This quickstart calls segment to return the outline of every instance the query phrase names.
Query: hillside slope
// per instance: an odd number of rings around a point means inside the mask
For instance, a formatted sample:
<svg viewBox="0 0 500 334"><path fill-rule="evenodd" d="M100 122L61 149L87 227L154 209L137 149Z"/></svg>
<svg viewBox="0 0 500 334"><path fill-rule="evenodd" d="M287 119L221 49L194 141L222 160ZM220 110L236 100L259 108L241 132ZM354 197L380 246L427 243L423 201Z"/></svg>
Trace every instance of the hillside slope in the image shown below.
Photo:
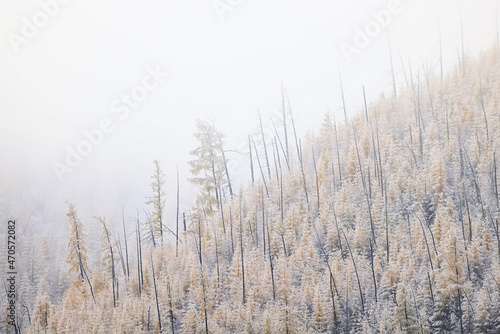
<svg viewBox="0 0 500 334"><path fill-rule="evenodd" d="M61 298L55 298L43 278L38 280L33 295L21 297L32 300L30 323L24 318L24 332L99 333L124 333L159 332L208 333L246 332L251 333L496 333L500 332L500 196L498 188L500 149L500 49L494 48L473 59L468 59L465 74L459 67L442 80L430 71L411 76L395 97L382 97L354 117L335 122L327 114L319 132L300 145L289 128L286 148L283 136L267 146L268 160L261 145L259 161L253 156L254 182L233 196L228 193L228 184L221 185L216 199L210 189L200 192L200 203L186 218L186 232L181 224L177 253L175 241L154 246L149 235L156 233L149 224L139 223L143 243L134 235L129 238L130 260L123 264L124 244L114 244L116 263L110 266L109 246L103 241L103 264L86 264L87 278L77 269L69 274L70 285ZM70 209L70 225L85 229L76 212ZM176 222L164 222L174 231ZM34 266L44 267L43 261Z"/></svg>

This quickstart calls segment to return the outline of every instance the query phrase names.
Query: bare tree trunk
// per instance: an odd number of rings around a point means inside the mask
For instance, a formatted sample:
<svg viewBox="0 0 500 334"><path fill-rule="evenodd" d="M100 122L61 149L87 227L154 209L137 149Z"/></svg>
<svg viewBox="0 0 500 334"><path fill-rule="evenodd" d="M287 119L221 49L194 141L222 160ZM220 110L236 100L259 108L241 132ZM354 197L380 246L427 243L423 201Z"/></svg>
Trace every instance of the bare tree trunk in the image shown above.
<svg viewBox="0 0 500 334"><path fill-rule="evenodd" d="M265 231L266 227L265 212L265 207L264 198L263 189L261 186L261 203L262 221L262 229L263 245L263 249L264 257L266 254L266 236Z"/></svg>
<svg viewBox="0 0 500 334"><path fill-rule="evenodd" d="M440 75L442 81L443 79L443 58L442 47L442 43L441 26L439 13L438 2L436 2L437 21L438 27L439 43L439 47L440 67Z"/></svg>
<svg viewBox="0 0 500 334"><path fill-rule="evenodd" d="M479 84L480 82L480 86L481 104L483 113L485 121L486 132L487 136L487 140L489 143L489 134L488 123L487 114L485 109L483 93L482 86L481 78L480 77Z"/></svg>
<svg viewBox="0 0 500 334"><path fill-rule="evenodd" d="M77 252L78 256L80 271L80 275L82 282L85 274L85 277L89 286L90 290L94 303L96 303L95 296L94 298L93 288L84 266L81 254L80 243L80 239L78 230L78 226L76 224L76 218L74 214L73 215L73 219L75 223L75 234L76 242L75 251Z"/></svg>
<svg viewBox="0 0 500 334"><path fill-rule="evenodd" d="M113 248L111 243L108 229L105 222L103 218L98 218L98 219L101 223L103 226L105 232L109 250L110 251L111 261L112 281L112 287L113 301L113 305L116 309L116 298L115 285L116 279L115 272L114 257Z"/></svg>
<svg viewBox="0 0 500 334"><path fill-rule="evenodd" d="M397 98L396 81L395 78L393 61L392 54L391 46L390 41L389 34L387 31L387 38L388 42L389 54L391 70L392 79L393 87L394 97Z"/></svg>
<svg viewBox="0 0 500 334"><path fill-rule="evenodd" d="M285 102L285 93L283 83L282 81L282 106L283 122L285 138L285 147L286 157L287 163L290 159L289 154L288 136L287 129L286 113Z"/></svg>
<svg viewBox="0 0 500 334"><path fill-rule="evenodd" d="M431 296L432 305L434 305L435 301L434 299L434 295L433 291L432 284L429 272L427 272L428 280Z"/></svg>
<svg viewBox="0 0 500 334"><path fill-rule="evenodd" d="M340 154L338 138L336 121L335 116L333 113L334 119L334 128L336 145L337 161L338 165L339 177L339 182L341 188L342 186L342 176L341 167Z"/></svg>
<svg viewBox="0 0 500 334"><path fill-rule="evenodd" d="M219 260L218 243L217 235L215 227L214 228L214 234L215 248L216 262L217 278L218 286L220 282L220 275Z"/></svg>
<svg viewBox="0 0 500 334"><path fill-rule="evenodd" d="M278 167L279 151L277 151L277 145L275 150L275 143L276 137L272 140L271 144L273 153L273 158L275 167L276 179L277 184L279 187L279 174ZM277 159L277 155L278 153L278 157Z"/></svg>
<svg viewBox="0 0 500 334"><path fill-rule="evenodd" d="M138 268L138 288L139 296L141 296L141 292L143 287L143 278L142 257L142 244L140 231L138 214L137 216L137 227L136 231L137 241L137 248Z"/></svg>
<svg viewBox="0 0 500 334"><path fill-rule="evenodd" d="M344 259L344 251L342 246L342 242L341 238L340 231L338 223L335 208L335 206L332 202L332 209L334 216L334 221L336 228L338 236L339 245L341 252L342 259Z"/></svg>
<svg viewBox="0 0 500 334"><path fill-rule="evenodd" d="M254 184L254 170L253 166L252 151L250 135L249 137L248 135L249 149L250 164L251 170L251 174L252 184Z"/></svg>
<svg viewBox="0 0 500 334"><path fill-rule="evenodd" d="M290 116L292 121L292 125L296 144L297 152L298 157L302 174L303 178L303 183L308 209L308 211L310 211L310 207L308 195L307 188L304 171L302 156L301 151L301 147L299 144L300 140L298 140L293 116L291 111L291 107L289 107ZM290 102L288 99L288 103L290 104Z"/></svg>
<svg viewBox="0 0 500 334"><path fill-rule="evenodd" d="M450 140L449 129L449 123L448 110L447 106L445 106L446 118L447 135L448 142Z"/></svg>
<svg viewBox="0 0 500 334"><path fill-rule="evenodd" d="M329 276L330 280L330 284L331 284L333 280L333 285L336 291L338 297L338 291L333 274L332 270L329 263L327 254L326 253L322 243L318 232L314 222L310 222L313 227L316 234L317 238L323 258L326 264L330 274ZM333 291L331 291L332 297L332 304L334 315L334 322L338 321L337 320L335 303ZM331 290L331 285L330 288Z"/></svg>
<svg viewBox="0 0 500 334"><path fill-rule="evenodd" d="M179 173L178 168L176 168L177 174L177 183L176 210L176 257L178 257L178 252L179 234L179 201L180 197L179 184Z"/></svg>
<svg viewBox="0 0 500 334"><path fill-rule="evenodd" d="M260 127L264 150L266 161L269 179L271 179L271 175L270 164L268 157L267 148L265 140L265 136L264 134L261 116L260 112L258 112L259 120Z"/></svg>
<svg viewBox="0 0 500 334"><path fill-rule="evenodd" d="M283 185L283 177L281 174L280 181L280 220L281 226L284 230L284 224L283 226L284 220L284 204ZM281 234L281 238L285 257L287 256L286 246L284 238L283 231Z"/></svg>
<svg viewBox="0 0 500 334"><path fill-rule="evenodd" d="M370 118L370 129L372 142L373 152L373 153L374 173L380 185L380 181L378 167L379 167L378 162L377 147L375 143L375 138L373 129L372 118ZM371 199L371 194L370 197Z"/></svg>
<svg viewBox="0 0 500 334"><path fill-rule="evenodd" d="M462 204L462 200L463 199L459 198L459 203L458 218L460 222L462 231L462 237L463 237L465 253L467 266L468 273L468 277L470 280L471 276L471 272L469 259L468 254L468 246L467 239L465 233L465 229L463 216L462 211L463 211ZM465 187L463 183L461 184Z"/></svg>
<svg viewBox="0 0 500 334"><path fill-rule="evenodd" d="M432 241L434 250L436 255L436 257L438 257L438 253L436 245L434 236L430 225L430 221L428 220L424 211L421 206L420 208L421 210L430 234L431 236ZM439 266L439 261L438 264L438 269L440 265Z"/></svg>
<svg viewBox="0 0 500 334"><path fill-rule="evenodd" d="M461 33L461 39L462 57L462 71L463 69L462 75L465 79L466 64L465 57L464 35L463 18L461 8L460 9L460 15Z"/></svg>
<svg viewBox="0 0 500 334"><path fill-rule="evenodd" d="M389 265L390 260L390 256L389 237L389 230L388 211L387 191L387 185L385 185L385 194L384 198L385 206L385 210L386 230L386 238L387 258L387 262Z"/></svg>
<svg viewBox="0 0 500 334"><path fill-rule="evenodd" d="M126 269L127 277L130 277L129 261L128 250L128 245L126 231L125 225L124 212L123 207L122 209L122 219L123 229L124 239L125 249L126 259L125 257L126 263Z"/></svg>
<svg viewBox="0 0 500 334"><path fill-rule="evenodd" d="M424 63L422 59L422 64L424 73L425 81L426 79L426 84L429 96L429 100L430 104L432 117L434 117L434 108L433 104L432 93L428 76L428 72L427 71Z"/></svg>
<svg viewBox="0 0 500 334"><path fill-rule="evenodd" d="M317 215L319 215L320 211L320 200L319 183L317 169L316 165L316 161L314 151L314 149L312 149L313 162L314 166L316 183L316 187L317 203Z"/></svg>
<svg viewBox="0 0 500 334"><path fill-rule="evenodd" d="M234 194L232 188L231 182L228 170L227 161L225 155L225 153L222 141L221 136L222 135L218 134L218 138L221 151L221 153L224 165L226 177L228 181L228 186L230 193L231 198L233 198Z"/></svg>
<svg viewBox="0 0 500 334"><path fill-rule="evenodd" d="M420 218L416 217L420 223L426 246L429 259L431 268L431 270L433 270L433 266L432 259L428 243L423 224Z"/></svg>
<svg viewBox="0 0 500 334"><path fill-rule="evenodd" d="M172 334L175 334L174 318L173 309L172 298L171 291L170 282L166 265L165 264L165 269L167 281L167 291L169 302L169 315L171 324Z"/></svg>
<svg viewBox="0 0 500 334"><path fill-rule="evenodd" d="M222 224L224 235L225 237L226 235L225 221L224 216L223 201L220 202L220 206L221 218ZM221 189L220 191L222 191Z"/></svg>
<svg viewBox="0 0 500 334"><path fill-rule="evenodd" d="M260 162L260 159L258 153L257 148L254 141L252 139L252 141L255 151L258 163L262 178L262 180L264 184L266 191L267 196L269 197L269 194L266 181L265 178L265 176L263 172L262 166Z"/></svg>
<svg viewBox="0 0 500 334"><path fill-rule="evenodd" d="M243 300L243 304L246 304L245 285L244 263L244 253L243 249L242 224L242 216L241 197L240 199L240 212L239 216L240 222L240 253L241 257L242 273L242 288Z"/></svg>
<svg viewBox="0 0 500 334"><path fill-rule="evenodd" d="M119 252L120 260L120 261L122 265L122 270L125 278L127 278L127 270L125 264L125 260L123 254L123 249L122 249L120 237L118 235L118 237L119 238L115 239L116 244L117 242Z"/></svg>
<svg viewBox="0 0 500 334"><path fill-rule="evenodd" d="M171 293L170 282L168 282L167 286L169 301L169 306L170 310L169 311L171 322L172 334L175 334L174 319L172 302Z"/></svg>
<svg viewBox="0 0 500 334"><path fill-rule="evenodd" d="M275 282L274 275L274 269L272 256L270 243L271 243L270 239L269 226L267 223L267 227L268 247L268 253L270 264L271 276L272 282L273 298L273 302L275 302L276 296Z"/></svg>
<svg viewBox="0 0 500 334"><path fill-rule="evenodd" d="M232 254L234 254L234 246L233 231L232 214L232 207L230 204L229 209L230 226L231 244Z"/></svg>
<svg viewBox="0 0 500 334"><path fill-rule="evenodd" d="M372 274L374 285L374 292L375 302L377 303L378 301L377 285L375 273L374 268L374 264L373 259L374 255L373 252L373 248L371 238L370 240L370 262L371 266Z"/></svg>
<svg viewBox="0 0 500 334"><path fill-rule="evenodd" d="M496 157L496 153L494 150L493 155L493 166L494 172L493 170L494 183L495 193L495 197L497 208L498 210L499 206L499 194L498 190L497 173L497 168Z"/></svg>
<svg viewBox="0 0 500 334"><path fill-rule="evenodd" d="M205 330L206 334L210 333L209 332L208 325L208 319L207 312L205 284L204 273L203 265L202 248L201 226L201 217L199 217L198 222L198 241L197 243L195 238L195 243L199 257L200 269L201 277L201 281L203 296L203 309L205 325Z"/></svg>
<svg viewBox="0 0 500 334"><path fill-rule="evenodd" d="M344 115L345 121L347 122L346 108L345 99L343 84L341 75L340 74L340 69L338 70L339 74L339 81L341 93L342 104Z"/></svg>
<svg viewBox="0 0 500 334"><path fill-rule="evenodd" d="M359 290L361 306L362 307L362 311L364 314L364 299L359 276L355 260L348 240L345 233L342 228L342 232L346 241L351 257L357 279L358 286Z"/></svg>
<svg viewBox="0 0 500 334"><path fill-rule="evenodd" d="M476 171L474 169L470 160L467 150L465 146L459 138L459 142L461 150L464 154L463 153L466 162L467 162L471 172L476 192L477 200L481 207L482 215L483 219L486 219L486 216L481 194L480 188L477 179Z"/></svg>
<svg viewBox="0 0 500 334"><path fill-rule="evenodd" d="M403 73L405 78L406 85L407 87L409 86L409 82L407 76L405 67L402 54L400 48L398 41L393 30L393 35L397 48L401 64Z"/></svg>
<svg viewBox="0 0 500 334"><path fill-rule="evenodd" d="M378 125L378 121L377 118L375 122L376 132L377 148L378 154L379 160L378 158L379 166L380 184L382 195L384 194L384 181L383 176L382 159L380 150L379 133Z"/></svg>
<svg viewBox="0 0 500 334"><path fill-rule="evenodd" d="M363 188L364 190L367 202L368 210L370 220L370 224L373 240L376 248L376 242L375 231L373 223L373 219L371 209L371 202L369 198L368 192L366 188L366 184L360 158L357 140L354 124L352 124L353 129L353 133L355 141L355 145L357 154L358 162L361 176Z"/></svg>
<svg viewBox="0 0 500 334"><path fill-rule="evenodd" d="M156 303L157 313L159 327L159 331L161 334L162 330L161 317L159 304L157 287L156 282L154 267L153 256L151 251L150 257L151 259L152 274L154 286L155 298Z"/></svg>
<svg viewBox="0 0 500 334"><path fill-rule="evenodd" d="M273 120L271 119L272 124L275 132L276 137L280 145L281 150L285 159L287 166L289 172L291 170L289 160L287 156L281 140L278 132L275 125ZM279 151L277 145L276 147L277 152L278 160L279 158Z"/></svg>
<svg viewBox="0 0 500 334"><path fill-rule="evenodd" d="M215 167L215 159L214 157L212 143L210 143L210 148L211 166L212 176L214 181L214 185L216 196L217 207L219 208L219 204L221 200L222 202L222 194L219 194L219 184L218 180L216 176Z"/></svg>
<svg viewBox="0 0 500 334"><path fill-rule="evenodd" d="M364 85L362 86L363 94L364 103L365 119L368 124L368 114L366 98L365 89Z"/></svg>
<svg viewBox="0 0 500 334"><path fill-rule="evenodd" d="M299 154L299 159L301 168L303 183L308 209L310 212L310 206L308 193L307 189L307 185L305 175L303 164L302 148L301 144L301 140L299 138L299 149L300 147Z"/></svg>

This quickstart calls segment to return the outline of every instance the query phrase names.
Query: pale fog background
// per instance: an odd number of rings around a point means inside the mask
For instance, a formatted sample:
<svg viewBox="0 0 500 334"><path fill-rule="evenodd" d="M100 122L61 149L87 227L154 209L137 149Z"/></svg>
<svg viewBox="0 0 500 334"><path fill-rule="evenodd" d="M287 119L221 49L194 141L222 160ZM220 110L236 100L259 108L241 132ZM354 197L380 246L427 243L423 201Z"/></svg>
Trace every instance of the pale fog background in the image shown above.
<svg viewBox="0 0 500 334"><path fill-rule="evenodd" d="M248 183L248 163L245 155L247 135L256 133L258 122L257 109L261 112L265 128L270 128L269 120L281 109L281 81L289 95L300 137L318 129L325 112L329 109L339 120L343 119L339 86L339 69L343 79L348 113L355 113L362 104L362 84L366 87L368 102L392 91L387 36L391 38L397 81L403 82L396 37L404 63L411 61L415 73L423 63L439 72L438 14L440 18L445 70L457 64L457 48L461 48L461 21L465 46L469 55L475 55L497 41L497 0L480 0L476 1L450 0L399 1L401 9L391 19L390 27L371 39L371 43L347 63L338 46L343 42L352 44L357 27L362 29L373 20L372 11L386 10L390 1L290 0L222 0L218 3L232 4L232 11L225 12L222 20L213 6L214 0L116 1L70 0L31 38L16 53L9 40L10 33L20 34L24 17L29 19L41 9L39 1L1 1L0 9L0 222L12 217L19 220L24 230L30 229L36 233L50 231L56 238L66 234L65 200L73 201L85 221L96 215L106 215L112 224L121 220L121 208L125 205L125 217L130 219L146 205L154 159L160 160L166 176L167 198L167 215L173 227L175 214L175 179L177 166L181 180L181 211L189 211L195 191L187 181L189 153L197 144L193 136L196 118L214 119L227 138L226 148L244 153L228 153L233 181L244 188ZM81 131L96 128L104 117L111 119L116 126L82 163L59 182L52 168L54 160L64 164L67 146L74 148L84 138ZM158 67L170 74L126 119L121 120L110 110L113 102L142 82L148 67Z"/></svg>

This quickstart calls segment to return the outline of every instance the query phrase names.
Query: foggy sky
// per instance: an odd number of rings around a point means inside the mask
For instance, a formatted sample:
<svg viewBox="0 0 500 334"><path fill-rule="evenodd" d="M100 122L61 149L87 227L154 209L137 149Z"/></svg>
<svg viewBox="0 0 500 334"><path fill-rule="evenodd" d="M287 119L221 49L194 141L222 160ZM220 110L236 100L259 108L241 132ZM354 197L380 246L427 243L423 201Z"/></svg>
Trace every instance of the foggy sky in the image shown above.
<svg viewBox="0 0 500 334"><path fill-rule="evenodd" d="M160 160L166 175L167 196L167 216L174 217L175 171L179 167L182 196L182 210L189 210L194 191L187 181L189 152L197 146L193 135L196 118L214 119L227 138L227 150L245 149L247 135L256 132L258 123L257 110L262 113L265 128L281 107L281 81L287 90L300 136L317 129L325 112L329 110L342 120L338 68L343 79L348 113L355 114L362 102L361 85L365 85L368 100L374 100L383 92L390 95L392 90L387 39L396 37L405 63L418 68L423 63L439 72L438 11L440 16L445 70L457 64L457 47L461 47L461 13L463 18L465 48L472 56L496 41L496 19L498 0L456 1L449 0L399 1L398 12L390 17L390 27L370 38L370 43L347 62L340 49L342 43L353 43L357 31L376 21L374 14L388 8L390 1L302 1L224 0L219 2L234 4L232 11L225 12L222 20L212 0L120 1L59 1L57 12L26 42L13 47L12 34L22 36L22 25L43 9L38 1L5 1L0 4L0 179L3 206L15 211L37 207L52 212L54 220L64 218L64 200L68 199L82 209L84 218L99 215L117 216L124 204L128 215L134 215L137 207L143 208L149 189L153 158ZM98 128L103 119L112 120L113 128L82 162L59 181L53 169L53 162L65 163L67 147L74 148L86 137L82 132ZM153 68L168 73L124 119L113 108L122 96L142 84ZM248 168L244 154L228 153L234 178L242 186L247 185ZM404 81L396 45L392 45L398 84Z"/></svg>

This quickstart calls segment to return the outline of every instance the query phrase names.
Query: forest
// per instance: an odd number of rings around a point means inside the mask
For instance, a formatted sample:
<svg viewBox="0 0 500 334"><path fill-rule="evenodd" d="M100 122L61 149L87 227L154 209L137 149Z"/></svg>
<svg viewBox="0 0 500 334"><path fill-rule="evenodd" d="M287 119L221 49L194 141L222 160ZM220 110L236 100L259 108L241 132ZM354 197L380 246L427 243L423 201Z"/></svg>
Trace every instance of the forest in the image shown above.
<svg viewBox="0 0 500 334"><path fill-rule="evenodd" d="M164 175L160 161L153 161L151 178L143 174L144 182L151 182L151 192L144 204L148 209L114 223L101 216L88 221L79 217L79 203L67 203L67 239L57 247L50 236L23 240L15 331L21 333L435 333L500 333L500 202L498 161L500 157L500 47L494 46L474 57L463 53L458 65L447 73L437 73L427 66L403 65L405 82L374 101L367 101L361 88L362 109L350 117L339 95L340 113L326 112L318 132L299 138L294 124L293 101L282 88L282 116L272 136L264 132L260 115L256 133L248 136L247 170L251 176L242 186L232 177L228 164L226 138L213 120L197 120L195 137L198 142L188 166L197 190L196 204L187 212L179 211L179 176ZM174 221L165 217L166 182L177 185L177 207ZM7 310L4 306L0 332L8 332ZM93 261L92 250L99 249L99 261ZM98 234L98 241L88 238L89 233Z"/></svg>

